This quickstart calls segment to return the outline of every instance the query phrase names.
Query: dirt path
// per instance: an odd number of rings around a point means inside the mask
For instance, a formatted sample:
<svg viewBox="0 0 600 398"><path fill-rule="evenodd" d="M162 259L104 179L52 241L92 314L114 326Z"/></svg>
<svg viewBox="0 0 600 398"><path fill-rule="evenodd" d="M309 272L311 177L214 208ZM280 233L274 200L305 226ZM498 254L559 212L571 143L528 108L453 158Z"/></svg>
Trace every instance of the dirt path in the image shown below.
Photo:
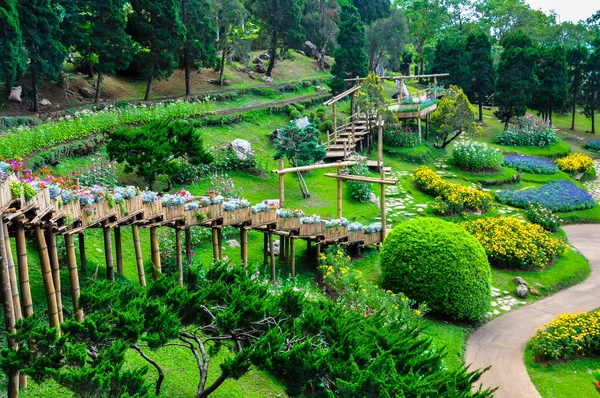
<svg viewBox="0 0 600 398"><path fill-rule="evenodd" d="M600 246L600 225L572 225L564 227L569 241L579 252L589 260L592 272L588 279L577 285L546 298L501 316L489 322L472 334L468 339L465 357L467 364L472 364L472 368L482 368L492 365L491 369L482 376L481 381L484 387L499 387L495 396L499 398L531 398L540 396L529 378L524 363L523 354L527 341L536 333L538 326L542 326L560 313L586 312L600 307Z"/></svg>

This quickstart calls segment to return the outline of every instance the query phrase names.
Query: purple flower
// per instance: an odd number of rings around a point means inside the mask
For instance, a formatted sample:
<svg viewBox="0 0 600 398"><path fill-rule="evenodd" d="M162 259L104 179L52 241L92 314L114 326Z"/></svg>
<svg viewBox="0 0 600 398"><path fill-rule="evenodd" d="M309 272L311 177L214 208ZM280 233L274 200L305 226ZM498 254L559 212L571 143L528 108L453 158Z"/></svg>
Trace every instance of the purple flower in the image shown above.
<svg viewBox="0 0 600 398"><path fill-rule="evenodd" d="M566 212L593 208L595 203L591 195L583 189L568 181L561 180L544 185L539 188L534 188L523 190L507 190L496 193L497 199L502 203L525 209L529 203L536 204L540 204L544 207L554 212Z"/></svg>
<svg viewBox="0 0 600 398"><path fill-rule="evenodd" d="M508 167L510 167L520 171L537 174L552 174L558 171L558 167L555 163L548 159L529 156L515 155L504 156L504 164Z"/></svg>

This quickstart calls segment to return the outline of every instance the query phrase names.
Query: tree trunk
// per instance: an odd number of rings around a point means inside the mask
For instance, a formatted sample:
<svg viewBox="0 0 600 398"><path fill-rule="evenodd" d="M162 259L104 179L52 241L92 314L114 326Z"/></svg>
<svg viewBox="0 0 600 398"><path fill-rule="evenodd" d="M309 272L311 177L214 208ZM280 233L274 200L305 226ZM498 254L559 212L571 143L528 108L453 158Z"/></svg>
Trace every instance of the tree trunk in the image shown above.
<svg viewBox="0 0 600 398"><path fill-rule="evenodd" d="M482 113L483 109L483 97L480 93L479 98L479 121L482 122L483 122L483 117Z"/></svg>
<svg viewBox="0 0 600 398"><path fill-rule="evenodd" d="M225 373L221 373L221 374L217 380L211 385L207 388L202 391L201 391L196 394L196 398L203 398L207 397L219 387L229 376Z"/></svg>
<svg viewBox="0 0 600 398"><path fill-rule="evenodd" d="M552 108L551 108L548 110L549 120L550 125L552 125L553 121L552 114Z"/></svg>
<svg viewBox="0 0 600 398"><path fill-rule="evenodd" d="M419 73L422 75L424 75L424 57L421 53L420 58L420 69ZM419 78L419 83L421 84L425 83L424 82L423 78Z"/></svg>
<svg viewBox="0 0 600 398"><path fill-rule="evenodd" d="M226 57L226 51L225 48L222 52L222 55L220 73L219 82L222 87L224 84L224 72Z"/></svg>
<svg viewBox="0 0 600 398"><path fill-rule="evenodd" d="M103 79L103 75L102 71L98 71L98 75L96 91L95 100L94 102L97 103L99 102L102 89Z"/></svg>
<svg viewBox="0 0 600 398"><path fill-rule="evenodd" d="M186 96L187 96L191 95L191 73L188 56L186 54L184 57L185 78Z"/></svg>
<svg viewBox="0 0 600 398"><path fill-rule="evenodd" d="M595 134L595 113L593 108L591 111L591 133L594 134Z"/></svg>
<svg viewBox="0 0 600 398"><path fill-rule="evenodd" d="M92 63L88 63L87 65L88 73L88 78L92 79L94 76L94 69Z"/></svg>
<svg viewBox="0 0 600 398"><path fill-rule="evenodd" d="M147 87L144 100L147 101L149 100L152 92L153 77L152 76L148 78Z"/></svg>
<svg viewBox="0 0 600 398"><path fill-rule="evenodd" d="M509 123L510 121L510 117L508 117L505 122L504 125L504 130L508 130Z"/></svg>
<svg viewBox="0 0 600 398"><path fill-rule="evenodd" d="M575 126L576 108L576 102L575 91L574 93L573 102L572 113L572 117L571 130L573 131L575 130Z"/></svg>
<svg viewBox="0 0 600 398"><path fill-rule="evenodd" d="M38 86L36 82L36 78L35 74L32 74L32 78L33 98L33 108L34 112L38 113L39 111L38 89Z"/></svg>
<svg viewBox="0 0 600 398"><path fill-rule="evenodd" d="M271 39L271 43L269 51L270 59L270 61L267 70L265 74L266 76L271 77L271 74L276 62L277 50L277 36L276 32L274 32Z"/></svg>
<svg viewBox="0 0 600 398"><path fill-rule="evenodd" d="M325 0L319 0L320 14L320 22L321 44L320 48L319 69L321 70L325 70L325 47L326 43L325 34Z"/></svg>
<svg viewBox="0 0 600 398"><path fill-rule="evenodd" d="M161 392L161 386L164 379L164 372L160 365L155 361L148 357L141 349L137 344L130 344L130 347L139 353L141 357L149 363L156 369L158 373L158 377L155 386L155 394L158 398Z"/></svg>

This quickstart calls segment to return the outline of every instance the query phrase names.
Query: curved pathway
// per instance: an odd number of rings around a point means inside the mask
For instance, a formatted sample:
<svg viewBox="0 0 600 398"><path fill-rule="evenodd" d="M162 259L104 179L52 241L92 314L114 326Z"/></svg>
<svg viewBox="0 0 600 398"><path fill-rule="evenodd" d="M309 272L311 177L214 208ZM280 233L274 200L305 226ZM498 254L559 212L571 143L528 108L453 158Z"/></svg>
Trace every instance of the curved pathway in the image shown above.
<svg viewBox="0 0 600 398"><path fill-rule="evenodd" d="M564 227L569 241L579 252L589 260L592 272L588 279L577 285L517 310L508 313L492 320L473 333L468 339L465 357L466 363L471 365L471 369L491 367L482 377L480 382L485 387L499 387L495 395L499 398L539 398L540 396L531 381L526 370L523 358L523 354L527 341L536 333L538 326L542 326L559 314L567 312L586 312L600 307L600 225L573 225Z"/></svg>

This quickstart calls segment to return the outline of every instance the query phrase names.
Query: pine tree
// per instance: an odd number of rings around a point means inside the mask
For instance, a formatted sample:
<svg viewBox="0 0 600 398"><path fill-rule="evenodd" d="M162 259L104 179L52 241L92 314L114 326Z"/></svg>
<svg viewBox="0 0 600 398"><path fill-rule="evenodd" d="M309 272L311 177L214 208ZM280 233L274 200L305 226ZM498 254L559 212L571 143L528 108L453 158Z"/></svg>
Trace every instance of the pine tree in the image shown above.
<svg viewBox="0 0 600 398"><path fill-rule="evenodd" d="M464 90L469 84L471 75L469 62L464 61L469 58L466 47L467 42L465 38L456 32L452 32L439 38L435 47L435 58L432 69L433 73L449 73L449 76L444 80L448 83L459 87Z"/></svg>
<svg viewBox="0 0 600 398"><path fill-rule="evenodd" d="M544 120L548 120L552 124L552 110L562 110L566 103L568 90L567 81L567 70L566 55L564 49L560 46L542 46L539 51L539 56L536 71L539 84L537 89L533 97L531 107L542 113Z"/></svg>
<svg viewBox="0 0 600 398"><path fill-rule="evenodd" d="M63 62L66 56L66 49L60 41L59 20L56 9L52 7L51 0L33 0L31 1L18 1L17 6L23 39L30 61L28 69L31 76L33 91L33 104L35 113L39 111L38 86L45 80L57 78L61 71Z"/></svg>
<svg viewBox="0 0 600 398"><path fill-rule="evenodd" d="M391 4L389 0L352 0L351 2L358 11L361 19L365 25L367 25L377 20L377 19L386 18L390 16L390 4Z"/></svg>
<svg viewBox="0 0 600 398"><path fill-rule="evenodd" d="M581 88L584 81L584 71L589 53L587 47L580 45L576 47L572 48L567 51L567 57L569 93L569 97L568 101L572 108L572 117L571 130L575 130L575 122L576 110L581 92Z"/></svg>
<svg viewBox="0 0 600 398"><path fill-rule="evenodd" d="M472 102L478 101L479 109L479 120L483 121L482 115L484 99L489 95L493 94L495 86L495 76L493 66L493 60L491 54L491 42L488 34L479 30L475 30L470 32L467 38L466 51L469 56L469 63L470 83L463 88L465 92Z"/></svg>
<svg viewBox="0 0 600 398"><path fill-rule="evenodd" d="M498 78L495 99L499 107L495 114L505 125L507 129L511 117L522 116L527 112L527 106L532 102L532 93L537 90L538 80L535 71L537 57L537 53L530 38L521 31L519 30L509 34L500 42L504 48L498 69Z"/></svg>
<svg viewBox="0 0 600 398"><path fill-rule="evenodd" d="M9 91L17 77L23 73L26 61L23 51L23 44L21 31L16 7L16 0L5 0L0 2L0 54L3 54L0 58L0 82L3 83L7 91Z"/></svg>
<svg viewBox="0 0 600 398"><path fill-rule="evenodd" d="M595 114L600 103L600 40L595 41L595 47L593 51L590 55L586 64L585 72L587 76L587 78L583 86L583 90L584 96L582 105L585 116L591 119L591 133L595 134L596 131L595 126Z"/></svg>
<svg viewBox="0 0 600 398"><path fill-rule="evenodd" d="M140 69L142 77L148 81L144 100L148 100L151 96L153 79L164 79L170 76L178 65L180 49L185 38L185 29L180 18L180 9L178 0L164 0L160 1L148 0L131 0L131 5L134 12L130 16L128 30L134 40L140 44L142 50L135 56L135 61Z"/></svg>
<svg viewBox="0 0 600 398"><path fill-rule="evenodd" d="M186 29L186 37L183 47L181 63L185 71L186 96L191 94L191 72L192 68L206 67L214 67L217 62L217 57L215 45L216 39L216 31L212 23L210 16L210 5L208 0L181 0L181 20Z"/></svg>
<svg viewBox="0 0 600 398"><path fill-rule="evenodd" d="M365 30L364 25L356 8L351 5L343 5L341 8L339 30L337 40L339 46L334 53L335 63L332 68L332 72L333 78L330 86L335 93L343 92L348 86L344 79L359 77L365 77L368 72L368 56L365 50Z"/></svg>

